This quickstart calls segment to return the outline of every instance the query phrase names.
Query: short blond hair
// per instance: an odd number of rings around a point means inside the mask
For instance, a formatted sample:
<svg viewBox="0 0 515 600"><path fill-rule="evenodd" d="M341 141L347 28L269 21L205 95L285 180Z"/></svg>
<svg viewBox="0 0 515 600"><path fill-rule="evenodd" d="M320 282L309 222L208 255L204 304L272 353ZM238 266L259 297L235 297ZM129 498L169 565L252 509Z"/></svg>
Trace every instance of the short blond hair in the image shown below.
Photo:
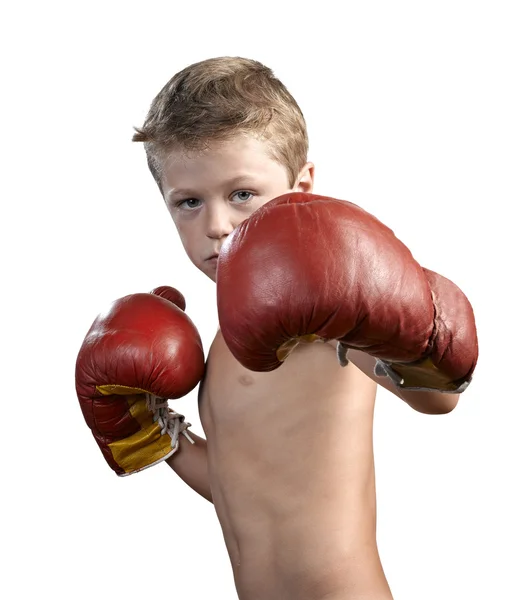
<svg viewBox="0 0 515 600"><path fill-rule="evenodd" d="M190 65L173 76L154 99L142 127L137 129L132 139L136 142L143 142L150 171L161 190L161 163L167 152L175 148L191 151L204 151L211 142L227 141L239 134L250 134L268 142L271 157L276 160L286 168L290 186L294 185L300 171L307 161L308 139L305 119L296 101L271 69L257 61L239 57L221 57L209 59Z"/></svg>

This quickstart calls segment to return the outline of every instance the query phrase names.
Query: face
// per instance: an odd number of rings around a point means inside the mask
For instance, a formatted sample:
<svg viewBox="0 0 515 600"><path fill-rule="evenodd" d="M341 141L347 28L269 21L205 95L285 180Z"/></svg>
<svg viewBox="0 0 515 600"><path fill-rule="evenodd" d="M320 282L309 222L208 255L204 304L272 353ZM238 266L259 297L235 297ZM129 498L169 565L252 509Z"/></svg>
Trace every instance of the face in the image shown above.
<svg viewBox="0 0 515 600"><path fill-rule="evenodd" d="M259 208L272 199L290 191L311 192L313 184L314 166L308 162L299 174L293 187L289 186L286 168L270 157L266 142L243 135L230 141L213 144L209 150L202 153L186 154L180 150L170 152L163 165L162 186L164 199L175 224L186 252L193 264L215 282L217 257L224 241L237 226Z"/></svg>

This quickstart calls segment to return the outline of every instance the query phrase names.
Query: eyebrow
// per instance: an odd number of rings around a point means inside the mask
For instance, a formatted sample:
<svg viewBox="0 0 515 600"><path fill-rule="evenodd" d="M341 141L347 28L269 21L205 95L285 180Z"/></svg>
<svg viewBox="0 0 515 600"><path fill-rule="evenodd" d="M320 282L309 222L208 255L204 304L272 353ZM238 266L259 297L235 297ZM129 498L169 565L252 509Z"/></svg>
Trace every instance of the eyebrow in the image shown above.
<svg viewBox="0 0 515 600"><path fill-rule="evenodd" d="M238 186L244 183L253 183L254 185L255 179L253 175L246 174L236 176L232 179L223 182L223 186ZM167 198L170 199L175 196L194 196L198 194L192 189L188 188L181 188L173 189L167 194Z"/></svg>

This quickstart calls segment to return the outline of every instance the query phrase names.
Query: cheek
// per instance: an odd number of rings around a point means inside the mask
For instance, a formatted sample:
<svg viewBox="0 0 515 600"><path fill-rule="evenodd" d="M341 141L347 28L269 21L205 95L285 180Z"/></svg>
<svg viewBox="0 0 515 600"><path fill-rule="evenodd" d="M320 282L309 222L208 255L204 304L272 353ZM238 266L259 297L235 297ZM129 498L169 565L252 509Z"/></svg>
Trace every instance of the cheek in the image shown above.
<svg viewBox="0 0 515 600"><path fill-rule="evenodd" d="M193 228L190 224L180 223L174 220L182 244L188 256L193 263L196 264L200 261L200 246L199 241L200 237L194 226Z"/></svg>
<svg viewBox="0 0 515 600"><path fill-rule="evenodd" d="M289 189L291 188L282 187L273 191L268 197L260 198L258 202L254 204L252 212L254 212L272 200L293 190Z"/></svg>

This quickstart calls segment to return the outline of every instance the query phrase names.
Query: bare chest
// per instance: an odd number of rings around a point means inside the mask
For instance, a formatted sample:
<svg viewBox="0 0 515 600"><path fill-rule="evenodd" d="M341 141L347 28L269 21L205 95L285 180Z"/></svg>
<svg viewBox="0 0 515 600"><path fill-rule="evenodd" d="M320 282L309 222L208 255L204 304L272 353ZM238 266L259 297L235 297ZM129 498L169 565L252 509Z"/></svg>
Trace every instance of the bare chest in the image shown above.
<svg viewBox="0 0 515 600"><path fill-rule="evenodd" d="M291 574L300 568L304 575L312 570L315 578L322 567L315 564L319 558L326 565L332 562L339 565L350 546L355 550L356 544L365 546L373 539L375 506L372 431L375 385L352 365L340 367L331 347L325 345L309 346L295 351L278 370L270 373L256 373L245 370L232 356L220 336L214 339L209 355L207 373L201 389L199 410L207 439L208 457L213 498L233 564L249 586L248 574L269 572L268 558L287 548L293 563L280 566L284 573Z"/></svg>
<svg viewBox="0 0 515 600"><path fill-rule="evenodd" d="M348 429L348 435L354 437L356 432L365 437L371 432L376 389L375 384L364 375L352 364L344 368L339 365L333 348L324 344L310 344L295 350L281 367L271 372L263 373L251 372L238 363L230 353L222 337L219 333L213 342L209 353L207 371L199 396L199 412L207 437L218 446L238 444L248 448L254 443L268 447L286 449L290 444L296 448L299 440L315 439L323 434L329 443L335 438L341 439L344 432Z"/></svg>

